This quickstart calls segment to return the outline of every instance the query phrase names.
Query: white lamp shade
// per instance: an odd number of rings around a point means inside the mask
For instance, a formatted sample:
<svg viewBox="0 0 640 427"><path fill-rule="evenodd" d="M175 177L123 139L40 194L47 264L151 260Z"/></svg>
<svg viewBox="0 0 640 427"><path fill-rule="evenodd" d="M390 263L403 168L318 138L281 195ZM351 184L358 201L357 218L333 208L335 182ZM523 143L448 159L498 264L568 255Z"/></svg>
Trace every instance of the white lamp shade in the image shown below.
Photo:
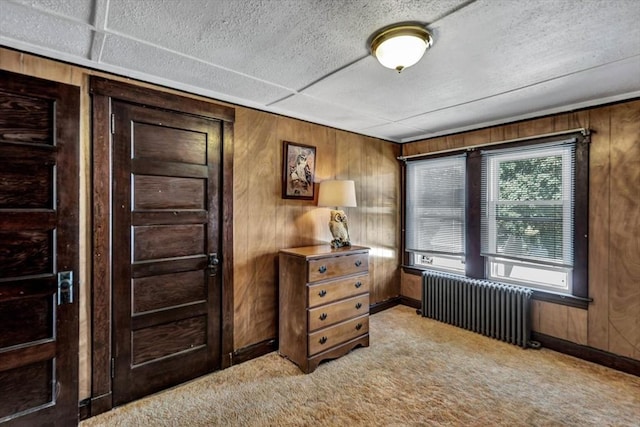
<svg viewBox="0 0 640 427"><path fill-rule="evenodd" d="M323 207L357 207L354 180L325 180L320 183L319 190L318 206Z"/></svg>
<svg viewBox="0 0 640 427"><path fill-rule="evenodd" d="M391 69L403 69L411 66L417 63L423 56L428 46L424 39L418 37L413 35L401 35L383 41L377 48L375 52L375 56L382 65Z"/></svg>

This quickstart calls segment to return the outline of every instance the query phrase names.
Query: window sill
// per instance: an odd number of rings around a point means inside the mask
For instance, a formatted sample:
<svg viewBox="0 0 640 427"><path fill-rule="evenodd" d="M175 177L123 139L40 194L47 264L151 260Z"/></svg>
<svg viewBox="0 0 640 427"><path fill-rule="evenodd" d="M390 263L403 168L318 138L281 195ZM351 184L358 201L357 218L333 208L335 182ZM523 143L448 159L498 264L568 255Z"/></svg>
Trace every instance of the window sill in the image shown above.
<svg viewBox="0 0 640 427"><path fill-rule="evenodd" d="M533 290L533 300L548 302L582 309L588 309L589 304L593 301L591 298L585 298L569 295L561 294L529 288ZM414 266L402 265L403 272L412 275L421 276L423 272L429 268L422 268Z"/></svg>
<svg viewBox="0 0 640 427"><path fill-rule="evenodd" d="M583 309L588 309L589 304L593 301L591 298L586 298L569 295L559 294L533 289L533 299L539 301L549 302L557 304Z"/></svg>

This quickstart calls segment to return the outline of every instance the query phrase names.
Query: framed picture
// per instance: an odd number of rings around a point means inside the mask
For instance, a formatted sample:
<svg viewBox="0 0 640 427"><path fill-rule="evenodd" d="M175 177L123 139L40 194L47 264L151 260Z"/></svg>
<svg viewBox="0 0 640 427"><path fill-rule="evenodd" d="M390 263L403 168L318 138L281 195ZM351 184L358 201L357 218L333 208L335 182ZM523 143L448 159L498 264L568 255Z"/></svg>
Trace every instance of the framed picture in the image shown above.
<svg viewBox="0 0 640 427"><path fill-rule="evenodd" d="M297 199L314 200L314 195L315 162L316 158L316 147L291 142L287 141L283 141L283 163L282 186L282 198Z"/></svg>

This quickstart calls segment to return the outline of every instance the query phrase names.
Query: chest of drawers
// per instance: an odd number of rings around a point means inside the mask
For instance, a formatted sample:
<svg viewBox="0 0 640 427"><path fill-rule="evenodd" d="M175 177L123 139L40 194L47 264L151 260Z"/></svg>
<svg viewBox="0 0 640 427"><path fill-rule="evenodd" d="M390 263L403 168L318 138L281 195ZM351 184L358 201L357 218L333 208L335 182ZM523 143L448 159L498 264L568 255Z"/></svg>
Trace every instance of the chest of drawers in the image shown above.
<svg viewBox="0 0 640 427"><path fill-rule="evenodd" d="M369 301L368 248L356 246L335 249L328 245L321 245L281 250L279 254L279 353L297 364L304 373L313 372L321 361L342 356L356 347L369 345Z"/></svg>

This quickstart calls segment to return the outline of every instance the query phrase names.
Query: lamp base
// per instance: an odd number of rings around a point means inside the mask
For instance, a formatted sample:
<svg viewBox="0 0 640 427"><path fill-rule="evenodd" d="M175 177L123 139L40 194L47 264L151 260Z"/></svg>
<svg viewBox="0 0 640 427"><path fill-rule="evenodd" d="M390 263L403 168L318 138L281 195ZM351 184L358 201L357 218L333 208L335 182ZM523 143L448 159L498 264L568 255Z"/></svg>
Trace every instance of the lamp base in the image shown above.
<svg viewBox="0 0 640 427"><path fill-rule="evenodd" d="M348 230L347 217L344 211L340 210L331 210L329 225L330 230L334 239L331 242L331 246L334 248L346 247L351 246Z"/></svg>

